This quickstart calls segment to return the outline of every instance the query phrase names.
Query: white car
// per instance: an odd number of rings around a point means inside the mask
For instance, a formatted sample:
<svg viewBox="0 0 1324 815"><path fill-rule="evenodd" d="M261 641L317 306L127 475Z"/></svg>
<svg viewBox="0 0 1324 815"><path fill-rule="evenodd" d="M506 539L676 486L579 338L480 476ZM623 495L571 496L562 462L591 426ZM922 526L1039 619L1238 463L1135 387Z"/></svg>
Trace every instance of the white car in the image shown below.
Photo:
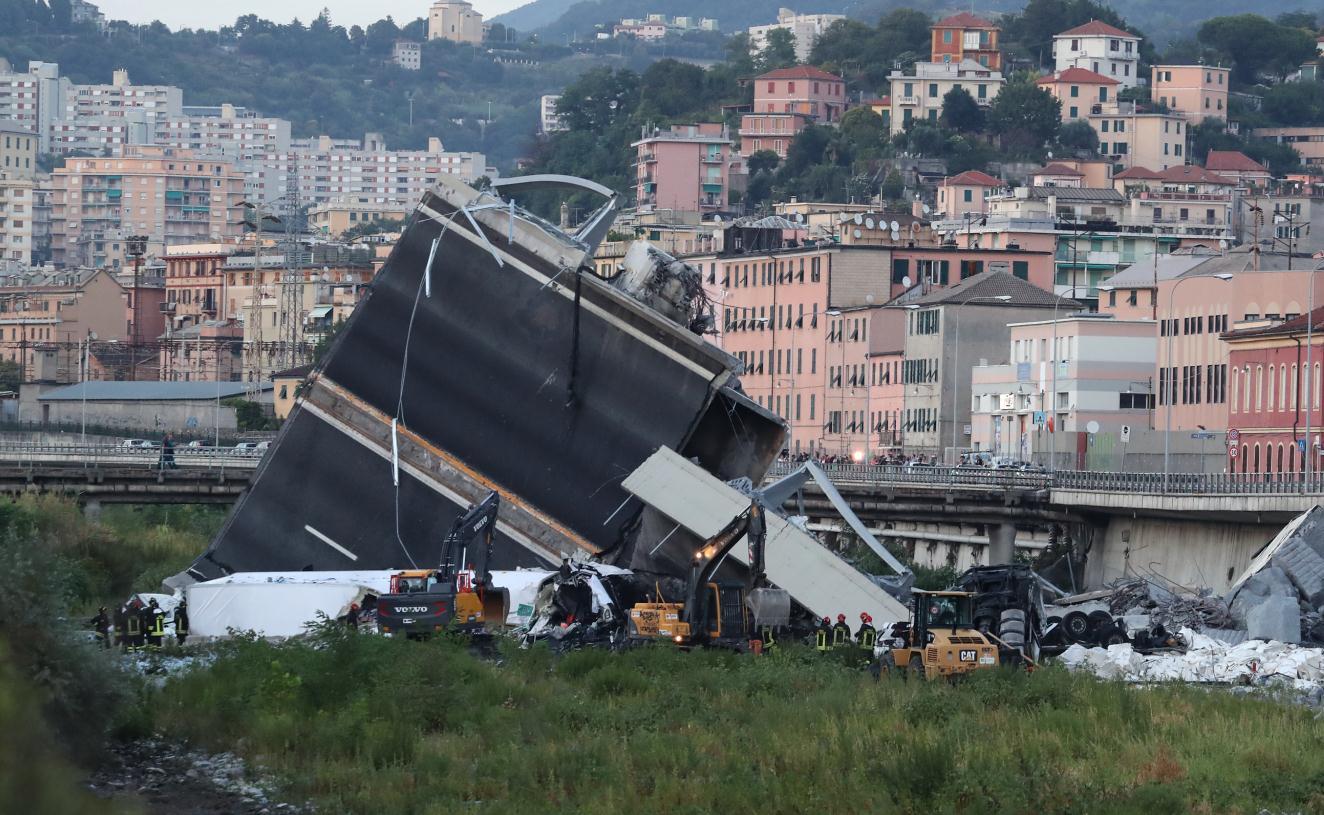
<svg viewBox="0 0 1324 815"><path fill-rule="evenodd" d="M245 455L260 455L270 448L270 441L262 441L258 442L241 442L235 445L234 452Z"/></svg>
<svg viewBox="0 0 1324 815"><path fill-rule="evenodd" d="M143 439L124 439L121 444L121 448L132 449L154 449L158 446L155 442Z"/></svg>

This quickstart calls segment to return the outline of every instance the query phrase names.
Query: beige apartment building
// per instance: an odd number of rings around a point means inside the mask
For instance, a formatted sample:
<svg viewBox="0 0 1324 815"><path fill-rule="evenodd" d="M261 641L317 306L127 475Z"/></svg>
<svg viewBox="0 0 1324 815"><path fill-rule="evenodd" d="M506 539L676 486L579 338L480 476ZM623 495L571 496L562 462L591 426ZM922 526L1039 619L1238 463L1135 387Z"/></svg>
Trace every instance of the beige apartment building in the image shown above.
<svg viewBox="0 0 1324 815"><path fill-rule="evenodd" d="M1138 166L1160 171L1186 163L1185 148L1188 123L1181 114L1141 113L1131 101L1102 107L1099 113L1090 113L1088 120L1099 136L1101 155L1110 159L1118 171Z"/></svg>
<svg viewBox="0 0 1324 815"><path fill-rule="evenodd" d="M427 35L429 40L444 39L460 43L481 44L484 37L483 15L474 10L472 4L463 0L440 0L431 6L428 18Z"/></svg>
<svg viewBox="0 0 1324 815"><path fill-rule="evenodd" d="M1151 68L1151 94L1154 102L1165 105L1172 111L1184 115L1191 124L1197 124L1208 118L1226 119L1230 81L1230 69L1203 65L1156 65Z"/></svg>
<svg viewBox="0 0 1324 815"><path fill-rule="evenodd" d="M0 172L0 271L10 267L28 266L32 262L35 199L33 180L26 178L12 177Z"/></svg>
<svg viewBox="0 0 1324 815"><path fill-rule="evenodd" d="M886 117L892 134L904 130L911 121L937 122L941 114L945 95L955 88L964 88L980 106L989 106L1005 83L1002 72L967 59L960 62L914 63L914 75L907 75L898 70L889 74L890 89L890 108Z"/></svg>
<svg viewBox="0 0 1324 815"><path fill-rule="evenodd" d="M126 147L121 158L73 158L52 174L52 255L56 265L86 265L94 267L117 267L125 264L123 255L110 249L111 244L122 244L123 237L136 234L148 237L148 255L162 255L164 247L237 238L241 230L238 208L243 199L244 177L227 161L195 156L193 152L159 147Z"/></svg>
<svg viewBox="0 0 1324 815"><path fill-rule="evenodd" d="M75 382L81 378L82 344L90 339L107 342L128 340L129 327L126 317L126 293L115 277L104 270L79 269L59 272L32 272L0 278L0 359L22 364L22 381Z"/></svg>
<svg viewBox="0 0 1324 815"><path fill-rule="evenodd" d="M1252 138L1280 143L1289 144L1301 157L1302 163L1309 168L1318 168L1324 165L1324 126L1314 126L1254 128L1251 132Z"/></svg>
<svg viewBox="0 0 1324 815"><path fill-rule="evenodd" d="M381 202L361 196L336 199L313 207L308 214L309 226L326 237L337 238L352 228L386 220L402 221L407 218L413 207L400 200Z"/></svg>
<svg viewBox="0 0 1324 815"><path fill-rule="evenodd" d="M37 160L39 141L37 134L28 128L15 122L0 120L0 175L30 179L35 175L37 168Z"/></svg>

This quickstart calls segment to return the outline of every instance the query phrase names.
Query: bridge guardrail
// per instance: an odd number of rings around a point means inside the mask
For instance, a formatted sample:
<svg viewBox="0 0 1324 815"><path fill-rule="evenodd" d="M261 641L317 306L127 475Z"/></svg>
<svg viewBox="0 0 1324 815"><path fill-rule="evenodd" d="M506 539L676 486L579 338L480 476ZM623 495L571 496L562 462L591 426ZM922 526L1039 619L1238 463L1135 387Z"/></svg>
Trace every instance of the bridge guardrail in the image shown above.
<svg viewBox="0 0 1324 815"><path fill-rule="evenodd" d="M237 450L232 447L200 447L176 446L173 451L173 468L166 462L159 446L149 448L118 445L32 445L0 444L0 466L13 465L29 468L45 465L56 467L79 467L87 469L112 468L142 468L154 470L172 469L251 470L258 465L264 452L256 450Z"/></svg>
<svg viewBox="0 0 1324 815"><path fill-rule="evenodd" d="M964 487L1031 490L1066 489L1089 491L1124 492L1152 495L1324 495L1324 473L1313 473L1307 478L1301 473L1189 473L1136 473L1060 470L1054 472L973 467L883 465L844 463L818 464L835 483L846 485L900 485L942 488ZM782 477L801 465L797 462L776 461L769 473L770 478Z"/></svg>

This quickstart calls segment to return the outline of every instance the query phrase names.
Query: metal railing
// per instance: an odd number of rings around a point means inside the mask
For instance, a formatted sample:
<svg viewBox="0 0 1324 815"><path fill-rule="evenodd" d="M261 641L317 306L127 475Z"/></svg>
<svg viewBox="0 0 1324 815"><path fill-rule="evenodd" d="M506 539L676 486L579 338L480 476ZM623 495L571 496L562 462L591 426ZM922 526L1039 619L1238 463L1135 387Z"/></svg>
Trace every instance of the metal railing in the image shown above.
<svg viewBox="0 0 1324 815"><path fill-rule="evenodd" d="M835 484L846 486L908 486L924 488L972 487L993 490L1072 490L1159 495L1324 495L1324 473L1313 473L1308 477L1291 473L1169 473L1165 490L1163 473L1141 473L1065 470L1051 472L1015 469L995 469L973 466L880 465L841 463L819 464ZM768 474L774 478L784 476L799 466L798 462L776 461Z"/></svg>
<svg viewBox="0 0 1324 815"><path fill-rule="evenodd" d="M44 445L0 444L0 468L34 469L38 468L101 469L196 470L222 471L226 469L249 471L257 466L265 451L251 448L177 445L168 459L158 444L151 447L116 445Z"/></svg>

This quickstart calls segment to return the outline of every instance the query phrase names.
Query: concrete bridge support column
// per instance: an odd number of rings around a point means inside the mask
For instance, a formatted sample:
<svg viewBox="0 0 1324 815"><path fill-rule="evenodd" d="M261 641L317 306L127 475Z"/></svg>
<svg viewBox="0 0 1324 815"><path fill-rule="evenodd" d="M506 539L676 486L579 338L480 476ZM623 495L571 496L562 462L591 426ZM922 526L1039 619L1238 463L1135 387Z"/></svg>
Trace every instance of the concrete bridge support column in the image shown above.
<svg viewBox="0 0 1324 815"><path fill-rule="evenodd" d="M86 499L83 503L83 512L86 520L94 524L100 523L102 506L100 499Z"/></svg>
<svg viewBox="0 0 1324 815"><path fill-rule="evenodd" d="M989 545L988 558L988 565L994 565L1010 564L1013 560L1017 530L1014 523L1002 523L997 525L989 525L988 530Z"/></svg>

